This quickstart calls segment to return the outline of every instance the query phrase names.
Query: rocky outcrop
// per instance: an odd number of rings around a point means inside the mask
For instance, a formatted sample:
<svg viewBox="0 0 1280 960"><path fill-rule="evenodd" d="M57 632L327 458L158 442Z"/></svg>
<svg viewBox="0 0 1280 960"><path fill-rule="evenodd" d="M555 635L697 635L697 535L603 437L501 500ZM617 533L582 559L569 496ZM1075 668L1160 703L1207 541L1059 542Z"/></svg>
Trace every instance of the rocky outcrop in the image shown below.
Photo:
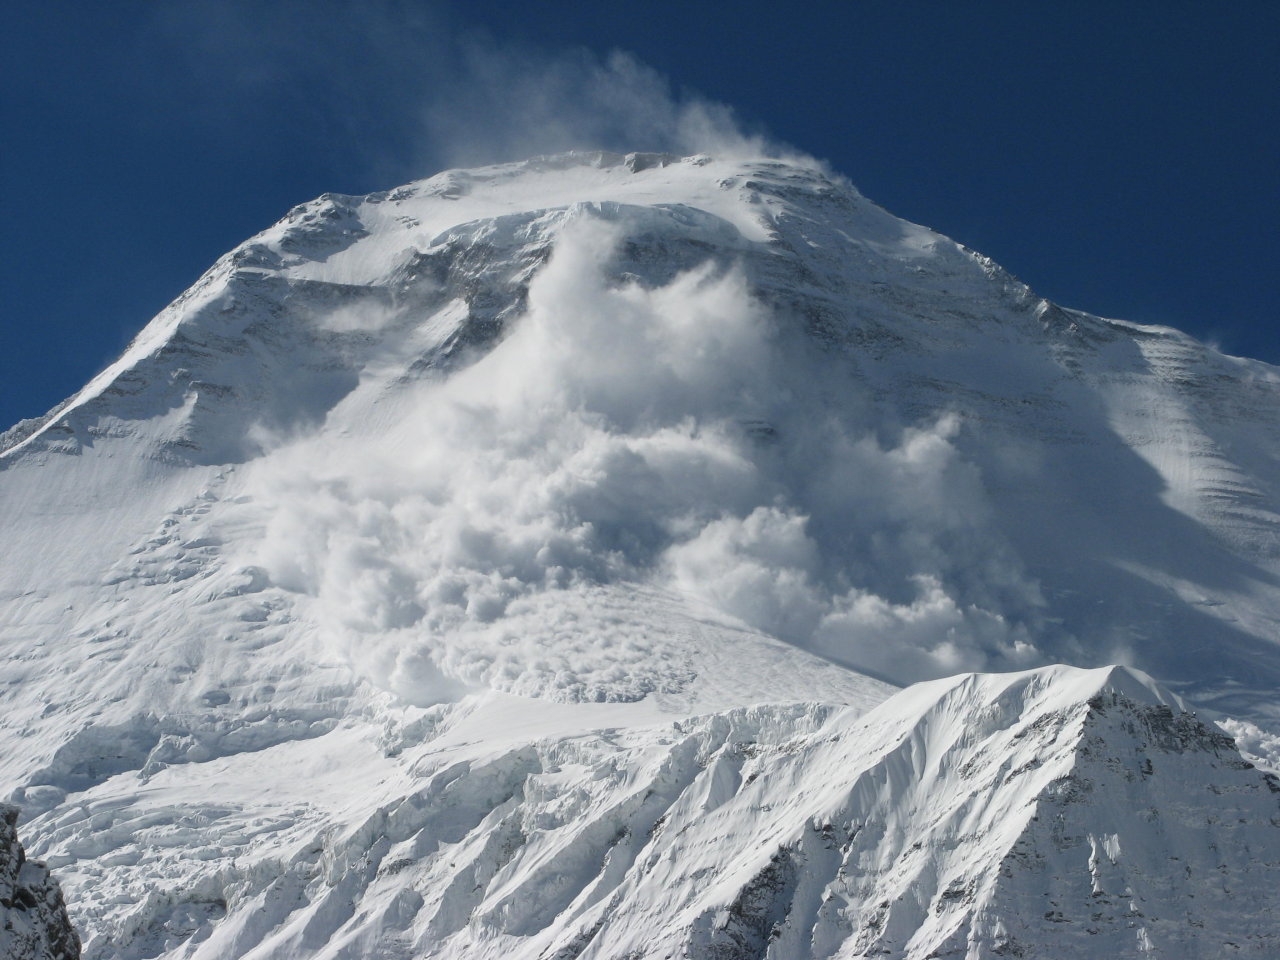
<svg viewBox="0 0 1280 960"><path fill-rule="evenodd" d="M61 890L43 863L27 860L16 830L18 807L0 803L0 960L77 960L80 956L80 940L67 915Z"/></svg>

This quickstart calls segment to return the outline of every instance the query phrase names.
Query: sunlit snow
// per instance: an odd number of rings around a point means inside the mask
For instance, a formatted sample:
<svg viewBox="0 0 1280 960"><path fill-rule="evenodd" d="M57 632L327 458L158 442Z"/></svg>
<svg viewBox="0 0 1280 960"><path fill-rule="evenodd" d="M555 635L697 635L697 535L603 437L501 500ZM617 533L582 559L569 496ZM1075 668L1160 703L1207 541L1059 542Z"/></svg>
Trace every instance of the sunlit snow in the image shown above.
<svg viewBox="0 0 1280 960"><path fill-rule="evenodd" d="M1175 331L1096 318L1048 304L985 258L877 208L842 180L807 162L575 154L437 176L381 195L319 198L234 250L142 332L119 361L48 417L3 435L0 534L0 766L28 849L51 864L92 957L707 957L1144 956L1274 955L1276 781L1241 760L1224 728L1264 767L1276 758L1280 599L1278 371L1222 355Z"/></svg>

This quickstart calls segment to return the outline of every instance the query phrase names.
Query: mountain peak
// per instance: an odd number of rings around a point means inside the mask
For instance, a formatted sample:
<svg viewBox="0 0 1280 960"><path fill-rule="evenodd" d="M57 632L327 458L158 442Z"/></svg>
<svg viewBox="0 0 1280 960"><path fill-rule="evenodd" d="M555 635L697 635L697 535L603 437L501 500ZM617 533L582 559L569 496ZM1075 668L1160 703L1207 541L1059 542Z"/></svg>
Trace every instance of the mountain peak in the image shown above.
<svg viewBox="0 0 1280 960"><path fill-rule="evenodd" d="M1168 332L1049 305L985 257L884 211L820 168L786 161L592 153L452 172L365 198L326 194L239 246L145 328L119 361L47 417L10 433L0 461L2 772L27 816L30 844L62 877L95 956L174 956L414 954L588 957L610 955L772 956L1034 952L1068 922L1115 957L1136 947L1210 956L1237 925L1260 957L1275 943L1252 919L1272 912L1270 862L1271 787L1178 698L1266 725L1274 719L1280 584L1280 373ZM1212 880L1200 833L1209 826L1231 880L1211 916L1192 903ZM1195 882L1153 886L1170 855L1192 864Z"/></svg>

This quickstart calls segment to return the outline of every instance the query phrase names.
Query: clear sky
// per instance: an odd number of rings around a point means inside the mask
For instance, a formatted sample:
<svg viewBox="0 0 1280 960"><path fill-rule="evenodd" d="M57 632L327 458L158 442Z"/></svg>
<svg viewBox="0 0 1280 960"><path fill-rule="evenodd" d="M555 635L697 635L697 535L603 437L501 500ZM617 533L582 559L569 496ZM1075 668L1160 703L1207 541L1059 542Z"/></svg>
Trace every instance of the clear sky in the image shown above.
<svg viewBox="0 0 1280 960"><path fill-rule="evenodd" d="M871 198L898 215L926 224L990 256L1052 300L1108 316L1176 326L1232 352L1280 363L1280 176L1280 2L912 2L543 2L366 0L361 2L14 0L0 29L0 164L8 214L0 241L0 427L42 413L112 360L142 326L226 250L279 218L289 207L327 191L357 194L387 188L460 163L488 162L571 147L680 148L679 119L703 101L730 105L742 126L827 160Z"/></svg>

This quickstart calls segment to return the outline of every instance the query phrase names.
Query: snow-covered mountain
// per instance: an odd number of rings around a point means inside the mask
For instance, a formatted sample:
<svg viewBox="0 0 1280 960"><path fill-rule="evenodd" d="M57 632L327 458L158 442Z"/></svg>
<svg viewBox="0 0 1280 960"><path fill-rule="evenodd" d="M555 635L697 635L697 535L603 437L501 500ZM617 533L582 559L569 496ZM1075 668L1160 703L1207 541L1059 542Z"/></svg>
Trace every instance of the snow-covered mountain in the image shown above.
<svg viewBox="0 0 1280 960"><path fill-rule="evenodd" d="M89 957L398 957L1273 956L1279 948L1280 783L1241 758L1225 729L1264 767L1276 748L1280 599L1280 370L1221 354L1173 330L1101 319L1049 304L985 258L874 206L846 183L808 162L573 154L438 176L382 195L320 198L225 256L76 397L0 438L1 773L27 847L60 878Z"/></svg>

